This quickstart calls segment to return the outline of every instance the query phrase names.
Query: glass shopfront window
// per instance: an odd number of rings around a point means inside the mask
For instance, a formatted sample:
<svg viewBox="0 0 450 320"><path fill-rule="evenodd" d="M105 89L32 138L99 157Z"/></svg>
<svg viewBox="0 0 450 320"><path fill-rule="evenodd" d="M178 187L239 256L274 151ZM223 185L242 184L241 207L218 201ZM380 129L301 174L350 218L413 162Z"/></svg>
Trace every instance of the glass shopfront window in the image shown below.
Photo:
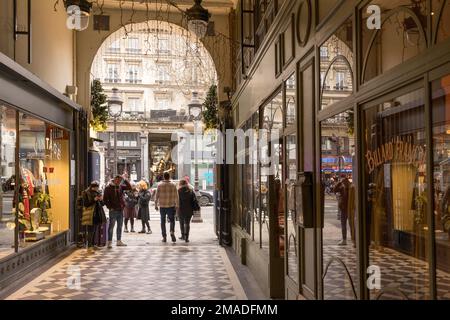
<svg viewBox="0 0 450 320"><path fill-rule="evenodd" d="M381 290L374 288L370 292L371 299L429 299L429 266L428 261L430 253L428 249L429 233L428 218L430 214L427 209L427 186L430 179L426 173L426 160L427 150L424 123L425 116L424 99L424 89L419 89L403 95L386 99L375 106L365 109L363 116L364 122L363 127L365 175L366 211L366 234L369 244L369 265L380 269L381 275Z"/></svg>
<svg viewBox="0 0 450 320"><path fill-rule="evenodd" d="M15 228L14 201L16 178L16 128L16 111L0 104L0 128L1 132L0 137L1 184L0 193L0 259L15 252L15 236L14 232Z"/></svg>
<svg viewBox="0 0 450 320"><path fill-rule="evenodd" d="M322 240L323 270L324 274L323 281L324 300L346 300L357 299L356 293L358 282L356 244L357 213L356 208L356 192L354 183L355 175L354 161L355 157L355 140L353 132L354 124L351 110L328 119L321 123L321 139L328 143L322 143L321 164L322 199L322 211L323 223Z"/></svg>
<svg viewBox="0 0 450 320"><path fill-rule="evenodd" d="M69 187L70 183L69 132L54 126L27 114L17 112L12 108L5 106L0 106L1 142L1 173L0 208L0 258L18 251L50 236L69 229ZM17 138L19 143L19 149L16 150Z"/></svg>
<svg viewBox="0 0 450 320"><path fill-rule="evenodd" d="M437 299L450 299L450 196L450 74L432 83L433 119L433 175L434 187L434 222L435 228L437 279Z"/></svg>
<svg viewBox="0 0 450 320"><path fill-rule="evenodd" d="M253 191L253 212L254 234L254 241L261 247L261 234L262 230L261 219L260 196L260 180L259 161L258 163L259 156L258 147L259 123L259 111L254 114L252 120L253 130L253 140L256 144L251 152L252 159L253 161L251 167L252 167L253 183L252 191Z"/></svg>
<svg viewBox="0 0 450 320"><path fill-rule="evenodd" d="M27 246L48 236L69 229L69 135L67 131L53 126L26 114L19 113L19 160L20 178L18 212L21 221L19 231L19 237L21 241L21 246Z"/></svg>
<svg viewBox="0 0 450 320"><path fill-rule="evenodd" d="M425 50L427 46L427 5L428 1L419 1L401 0L397 1L383 0L376 0L371 2L361 11L362 17L362 53L361 60L363 68L362 71L362 82L368 81L382 74L396 66L405 62L416 56ZM377 5L381 7L382 17L381 19L382 23L381 30L374 28L369 29L367 26L370 15L367 11L368 5Z"/></svg>
<svg viewBox="0 0 450 320"><path fill-rule="evenodd" d="M287 173L286 188L287 210L286 218L287 228L287 244L286 248L287 256L287 273L290 278L296 282L298 282L299 271L298 258L298 243L299 239L297 227L297 218L295 192L295 184L297 180L298 163L297 150L297 134L293 134L286 137L286 153Z"/></svg>

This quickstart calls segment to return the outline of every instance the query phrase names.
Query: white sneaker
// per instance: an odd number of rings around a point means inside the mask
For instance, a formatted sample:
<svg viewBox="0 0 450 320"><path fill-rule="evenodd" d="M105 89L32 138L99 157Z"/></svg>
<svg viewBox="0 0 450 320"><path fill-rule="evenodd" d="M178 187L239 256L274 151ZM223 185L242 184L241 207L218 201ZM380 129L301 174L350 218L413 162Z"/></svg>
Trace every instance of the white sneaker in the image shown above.
<svg viewBox="0 0 450 320"><path fill-rule="evenodd" d="M347 241L345 240L341 240L338 244L339 246L343 246L347 245Z"/></svg>
<svg viewBox="0 0 450 320"><path fill-rule="evenodd" d="M108 241L107 246L108 249L111 249L112 247L112 241Z"/></svg>
<svg viewBox="0 0 450 320"><path fill-rule="evenodd" d="M119 247L126 247L127 245L120 240L116 242L118 243L116 245Z"/></svg>

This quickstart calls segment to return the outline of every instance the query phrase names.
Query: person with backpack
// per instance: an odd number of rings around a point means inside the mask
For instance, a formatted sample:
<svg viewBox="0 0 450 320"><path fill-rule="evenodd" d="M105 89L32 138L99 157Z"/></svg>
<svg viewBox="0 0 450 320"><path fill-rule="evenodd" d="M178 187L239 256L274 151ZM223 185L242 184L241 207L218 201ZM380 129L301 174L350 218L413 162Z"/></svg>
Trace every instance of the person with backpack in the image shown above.
<svg viewBox="0 0 450 320"><path fill-rule="evenodd" d="M106 217L105 213L103 209L103 198L99 190L99 184L97 181L93 181L90 185L82 194L83 207L82 222L81 224L87 228L87 242L88 248L87 250L89 254L92 254L96 248L94 244L95 235L99 225L106 223Z"/></svg>
<svg viewBox="0 0 450 320"><path fill-rule="evenodd" d="M191 241L189 239L190 231L190 224L195 211L199 211L200 207L196 196L194 191L186 180L182 179L179 183L178 195L179 197L179 207L177 213L179 220L180 224L181 236L180 240L184 240L187 244Z"/></svg>

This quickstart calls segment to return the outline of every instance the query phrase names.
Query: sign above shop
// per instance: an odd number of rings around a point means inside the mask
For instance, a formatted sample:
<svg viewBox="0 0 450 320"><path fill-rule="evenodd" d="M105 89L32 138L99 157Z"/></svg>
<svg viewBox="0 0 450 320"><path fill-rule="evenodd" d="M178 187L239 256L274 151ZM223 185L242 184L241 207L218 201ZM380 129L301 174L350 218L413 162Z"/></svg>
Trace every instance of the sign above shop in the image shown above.
<svg viewBox="0 0 450 320"><path fill-rule="evenodd" d="M368 150L365 156L368 168L370 174L377 168L384 164L391 163L407 164L412 165L418 168L420 166L426 163L426 150L425 146L419 145L415 145L409 140L405 140L400 137L396 137L390 141L383 144L374 150Z"/></svg>

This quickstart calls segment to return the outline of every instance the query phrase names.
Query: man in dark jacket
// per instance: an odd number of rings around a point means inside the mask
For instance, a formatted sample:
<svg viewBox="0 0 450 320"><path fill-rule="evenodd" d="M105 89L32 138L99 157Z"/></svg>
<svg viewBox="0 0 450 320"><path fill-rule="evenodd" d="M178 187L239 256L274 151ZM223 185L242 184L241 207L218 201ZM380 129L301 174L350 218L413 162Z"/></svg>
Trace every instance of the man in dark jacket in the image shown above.
<svg viewBox="0 0 450 320"><path fill-rule="evenodd" d="M117 247L126 246L126 244L121 241L122 234L123 220L123 209L125 205L124 200L124 190L132 190L130 183L121 176L116 176L104 190L104 195L103 199L104 203L109 210L109 214L110 222L109 220L108 239L108 249L112 248L112 244L113 232L115 224L117 220Z"/></svg>
<svg viewBox="0 0 450 320"><path fill-rule="evenodd" d="M199 210L199 205L195 194L193 188L191 188L187 181L183 179L179 183L178 196L179 194L179 202L178 215L180 223L180 228L182 236L179 240L185 240L187 243L190 242L189 237L191 220L194 214L194 211Z"/></svg>
<svg viewBox="0 0 450 320"><path fill-rule="evenodd" d="M347 245L347 222L349 214L348 210L349 204L348 202L349 198L349 191L351 184L349 180L345 174L341 174L339 183L336 184L333 191L338 197L338 207L340 215L341 227L342 235L342 239L339 243L339 245Z"/></svg>

